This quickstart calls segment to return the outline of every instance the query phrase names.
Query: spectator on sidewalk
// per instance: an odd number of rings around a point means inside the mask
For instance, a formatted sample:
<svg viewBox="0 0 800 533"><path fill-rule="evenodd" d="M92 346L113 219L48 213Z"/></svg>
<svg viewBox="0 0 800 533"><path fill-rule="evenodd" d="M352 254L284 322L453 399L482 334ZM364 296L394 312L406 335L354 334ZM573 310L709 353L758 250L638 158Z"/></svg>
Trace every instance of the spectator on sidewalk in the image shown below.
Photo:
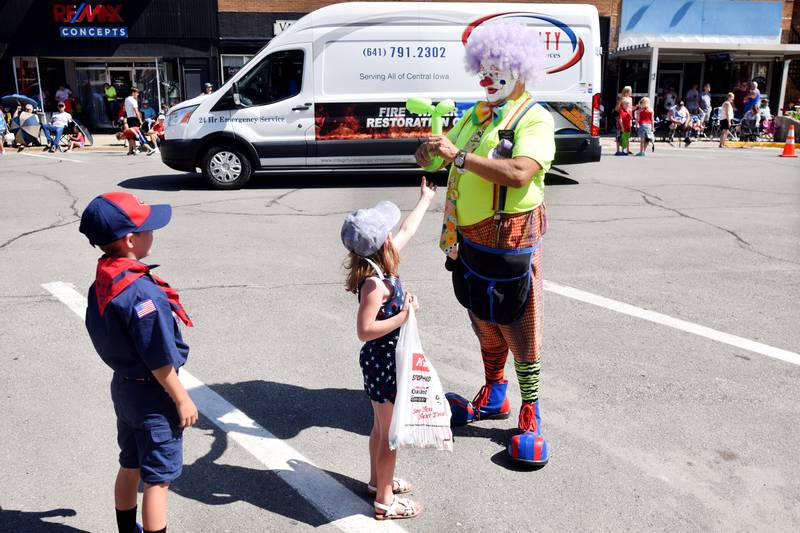
<svg viewBox="0 0 800 533"><path fill-rule="evenodd" d="M675 105L678 99L677 94L671 86L667 86L662 94L664 111L669 112Z"/></svg>
<svg viewBox="0 0 800 533"><path fill-rule="evenodd" d="M629 142L632 123L632 90L631 86L625 86L618 96L616 105L614 110L616 117L616 156L627 155L630 153L629 146Z"/></svg>
<svg viewBox="0 0 800 533"><path fill-rule="evenodd" d="M156 116L156 110L151 107L148 100L143 100L140 111L144 121L154 120Z"/></svg>
<svg viewBox="0 0 800 533"><path fill-rule="evenodd" d="M730 92L721 107L719 115L720 121L720 131L721 129L719 148L726 148L727 139L733 118L734 118L734 111L733 104L735 97L734 93Z"/></svg>
<svg viewBox="0 0 800 533"><path fill-rule="evenodd" d="M159 114L157 119L150 131L155 134L156 146L160 145L161 141L163 141L165 137L165 115Z"/></svg>
<svg viewBox="0 0 800 533"><path fill-rule="evenodd" d="M709 122L711 114L712 109L711 100L711 88L710 84L706 83L703 88L703 91L700 97L699 105L700 109L703 113L703 123L706 124Z"/></svg>
<svg viewBox="0 0 800 533"><path fill-rule="evenodd" d="M688 146L691 142L689 138L690 127L691 123L688 109L685 106L683 101L681 101L669 110L667 117L670 131L668 138L668 142L672 144L676 130L680 128L684 133L684 143Z"/></svg>
<svg viewBox="0 0 800 533"><path fill-rule="evenodd" d="M698 90L698 85L694 84L691 88L686 94L686 106L691 114L696 114L700 106L700 94Z"/></svg>
<svg viewBox="0 0 800 533"><path fill-rule="evenodd" d="M50 123L41 126L43 132L47 140L48 144L44 149L45 151L54 152L58 149L61 138L65 129L73 119L70 113L65 112L65 103L61 102L57 104L58 112L51 114Z"/></svg>
<svg viewBox="0 0 800 533"><path fill-rule="evenodd" d="M737 118L742 118L744 111L744 100L748 93L747 82L742 81L737 83L732 91L734 95L734 99L732 103L734 110L734 116Z"/></svg>
<svg viewBox="0 0 800 533"><path fill-rule="evenodd" d="M655 140L653 128L654 120L650 99L647 97L642 97L639 102L635 114L638 127L638 133L640 141L640 150L637 156L645 156L648 147L648 143L652 143L653 151L655 146L654 142Z"/></svg>
<svg viewBox="0 0 800 533"><path fill-rule="evenodd" d="M137 148L136 143L140 142L142 147L146 148L147 155L152 155L156 151L148 145L146 141L143 142L139 127L140 126L129 126L127 119L123 119L122 130L116 134L116 138L119 140L125 139L128 146L128 151L126 155L133 156L137 155Z"/></svg>
<svg viewBox="0 0 800 533"><path fill-rule="evenodd" d="M67 103L71 96L71 90L63 84L61 84L55 94L55 98L58 104L63 103L67 112L71 112L71 103Z"/></svg>
<svg viewBox="0 0 800 533"><path fill-rule="evenodd" d="M69 144L66 152L70 152L74 149L83 147L85 143L85 137L79 128L76 127L73 132L69 136Z"/></svg>
<svg viewBox="0 0 800 533"><path fill-rule="evenodd" d="M117 94L116 90L114 86L107 83L103 84L103 93L106 105L106 109L109 119L109 121L113 123L117 115L117 105L116 107Z"/></svg>
<svg viewBox="0 0 800 533"><path fill-rule="evenodd" d="M139 105L138 101L139 91L136 87L133 87L130 92L129 96L125 98L124 103L125 118L129 127L134 127L139 128L142 124L142 115L139 109Z"/></svg>
<svg viewBox="0 0 800 533"><path fill-rule="evenodd" d="M763 98L761 101L760 113L762 122L768 120L772 120L772 114L769 106L769 102L768 98Z"/></svg>
<svg viewBox="0 0 800 533"><path fill-rule="evenodd" d="M744 100L744 112L747 113L750 109L754 107L759 110L760 106L761 94L759 90L757 82L754 81L749 84L749 89L747 94Z"/></svg>

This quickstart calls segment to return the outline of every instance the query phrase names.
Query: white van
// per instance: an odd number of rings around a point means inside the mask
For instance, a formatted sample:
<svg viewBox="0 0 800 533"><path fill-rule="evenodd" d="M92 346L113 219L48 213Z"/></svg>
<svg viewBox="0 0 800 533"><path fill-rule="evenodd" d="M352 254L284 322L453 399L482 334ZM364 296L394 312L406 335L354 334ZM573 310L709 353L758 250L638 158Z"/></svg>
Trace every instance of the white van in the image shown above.
<svg viewBox="0 0 800 533"><path fill-rule="evenodd" d="M477 78L464 69L464 40L477 25L499 22L520 22L538 29L548 57L546 77L532 92L535 99L551 111L556 123L557 164L596 161L600 159L599 124L601 53L598 12L592 5L504 3L356 2L327 6L308 14L275 38L218 91L177 104L167 116L166 140L161 147L162 161L173 169L194 172L198 167L211 187L223 189L241 188L257 170L416 169L413 155L419 143L430 131L430 118L405 111L405 102L410 96L428 97L435 102L449 98L456 100L457 109L443 121L448 130L475 101L485 97Z"/></svg>

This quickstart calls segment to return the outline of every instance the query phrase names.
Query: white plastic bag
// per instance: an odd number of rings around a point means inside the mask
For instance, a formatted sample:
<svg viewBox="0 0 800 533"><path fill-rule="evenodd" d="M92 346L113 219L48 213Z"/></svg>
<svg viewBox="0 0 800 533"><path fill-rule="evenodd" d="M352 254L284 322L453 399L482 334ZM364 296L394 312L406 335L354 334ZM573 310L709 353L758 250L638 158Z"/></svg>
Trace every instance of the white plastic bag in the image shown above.
<svg viewBox="0 0 800 533"><path fill-rule="evenodd" d="M421 345L414 311L410 308L408 319L401 328L396 351L396 378L397 390L389 436L389 447L393 450L399 447L408 448L434 448L441 450L452 451L453 438L450 425L451 411L436 371L425 355Z"/></svg>

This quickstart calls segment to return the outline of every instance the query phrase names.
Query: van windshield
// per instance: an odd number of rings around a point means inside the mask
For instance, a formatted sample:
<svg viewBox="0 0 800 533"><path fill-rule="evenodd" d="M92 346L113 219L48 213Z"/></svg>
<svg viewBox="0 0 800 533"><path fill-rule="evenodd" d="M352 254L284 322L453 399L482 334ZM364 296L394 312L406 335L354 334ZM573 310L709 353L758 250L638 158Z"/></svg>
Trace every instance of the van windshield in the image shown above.
<svg viewBox="0 0 800 533"><path fill-rule="evenodd" d="M287 50L273 53L264 58L256 67L246 74L238 84L239 94L242 105L247 106L258 106L272 103L298 95L302 88L302 82L304 55L303 50Z"/></svg>

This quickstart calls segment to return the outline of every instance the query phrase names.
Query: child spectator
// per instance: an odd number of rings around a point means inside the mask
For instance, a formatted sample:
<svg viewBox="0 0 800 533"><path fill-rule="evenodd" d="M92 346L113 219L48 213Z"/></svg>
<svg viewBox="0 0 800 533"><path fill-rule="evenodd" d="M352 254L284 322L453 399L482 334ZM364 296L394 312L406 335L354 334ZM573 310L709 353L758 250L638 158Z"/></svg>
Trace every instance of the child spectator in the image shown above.
<svg viewBox="0 0 800 533"><path fill-rule="evenodd" d="M139 262L150 254L154 231L167 225L171 217L171 207L167 205L147 205L130 193L112 192L94 198L82 213L79 229L93 246L99 246L104 254L98 261L95 281L89 289L85 323L92 342L99 356L114 372L111 384L111 396L116 415L117 441L121 449L114 491L117 524L119 533L143 532L136 522L139 481L143 482L142 520L145 533L166 533L168 485L180 476L183 459L182 441L183 429L197 422L198 410L178 378L178 370L186 363L189 349L182 339L178 319L191 328L192 323L180 302L177 292L150 271L152 267Z"/></svg>
<svg viewBox="0 0 800 533"><path fill-rule="evenodd" d="M68 147L66 151L69 152L74 148L82 148L85 143L85 138L83 134L79 128L75 127L74 131L69 135L69 143Z"/></svg>
<svg viewBox="0 0 800 533"><path fill-rule="evenodd" d="M374 497L374 511L376 520L412 518L421 512L421 505L406 498L396 498L395 494L403 494L412 491L412 486L401 479L395 479L396 450L389 450L388 438L397 388L396 381L395 351L401 325L407 320L409 305L416 310L420 307L415 296L404 291L397 273L401 251L414 235L435 194L435 185L429 187L424 176L421 183L419 200L394 237L391 231L400 219L400 211L393 203L384 201L369 209L361 209L348 215L341 229L342 242L349 252L346 263L347 273L345 288L358 296L359 304L356 328L359 340L366 342L359 353L365 391L371 401L374 418L369 440L370 469L369 494Z"/></svg>
<svg viewBox="0 0 800 533"><path fill-rule="evenodd" d="M127 119L123 119L122 125L123 129L115 135L118 140L127 139L128 149L127 155L131 155L135 156L137 154L136 145L137 141L141 142L142 146L146 148L147 152L147 156L157 152L146 142L142 142L142 138L138 126L129 127Z"/></svg>
<svg viewBox="0 0 800 533"><path fill-rule="evenodd" d="M155 134L157 143L158 144L165 139L165 117L163 114L159 114L156 121L150 131Z"/></svg>
<svg viewBox="0 0 800 533"><path fill-rule="evenodd" d="M630 137L630 131L632 123L632 88L626 85L618 96L614 111L616 115L616 128L617 132L616 141L616 150L615 155L620 156L629 154L628 145ZM623 126L625 121L628 123L627 137L623 134L625 133ZM625 146L622 146L622 142L626 137L627 139Z"/></svg>
<svg viewBox="0 0 800 533"><path fill-rule="evenodd" d="M640 142L640 150L637 156L645 156L648 144L652 142L653 150L655 145L654 141L653 120L653 113L650 104L650 99L647 97L642 97L638 103L636 113L636 118L638 125L638 131Z"/></svg>
<svg viewBox="0 0 800 533"><path fill-rule="evenodd" d="M618 150L614 155L621 156L625 156L631 154L629 147L632 127L633 113L631 98L623 98L619 107L618 112L617 126L618 132Z"/></svg>

